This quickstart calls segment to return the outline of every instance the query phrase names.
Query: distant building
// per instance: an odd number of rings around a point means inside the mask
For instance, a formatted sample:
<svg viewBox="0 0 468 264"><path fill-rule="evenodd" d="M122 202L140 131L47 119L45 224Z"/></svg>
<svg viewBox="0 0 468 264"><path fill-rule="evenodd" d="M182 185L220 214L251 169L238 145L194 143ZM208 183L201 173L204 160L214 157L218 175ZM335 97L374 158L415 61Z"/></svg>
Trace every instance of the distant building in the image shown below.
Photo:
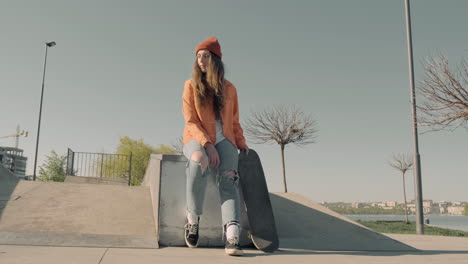
<svg viewBox="0 0 468 264"><path fill-rule="evenodd" d="M448 206L448 202L442 201L438 203L439 210L439 214L447 214L448 212L447 208Z"/></svg>
<svg viewBox="0 0 468 264"><path fill-rule="evenodd" d="M449 215L463 215L464 213L464 207L462 206L449 206L447 209Z"/></svg>
<svg viewBox="0 0 468 264"><path fill-rule="evenodd" d="M352 204L352 208L363 208L363 204L359 202L353 202Z"/></svg>
<svg viewBox="0 0 468 264"><path fill-rule="evenodd" d="M25 177L26 169L27 158L23 156L23 150L18 148L8 147L1 147L0 145L0 164L15 174L19 177L23 178Z"/></svg>
<svg viewBox="0 0 468 264"><path fill-rule="evenodd" d="M423 212L424 214L428 214L432 213L432 208L433 204L432 200L424 200L423 203Z"/></svg>
<svg viewBox="0 0 468 264"><path fill-rule="evenodd" d="M423 206L424 208L428 208L432 207L433 202L431 201L433 200L424 200L423 202Z"/></svg>
<svg viewBox="0 0 468 264"><path fill-rule="evenodd" d="M396 207L397 203L396 201L387 201L386 204L387 207L392 207L390 208Z"/></svg>
<svg viewBox="0 0 468 264"><path fill-rule="evenodd" d="M438 203L439 207L444 207L445 209L448 205L448 202L442 201Z"/></svg>
<svg viewBox="0 0 468 264"><path fill-rule="evenodd" d="M409 211L412 213L415 213L416 211L416 205L413 203L409 203L407 206Z"/></svg>

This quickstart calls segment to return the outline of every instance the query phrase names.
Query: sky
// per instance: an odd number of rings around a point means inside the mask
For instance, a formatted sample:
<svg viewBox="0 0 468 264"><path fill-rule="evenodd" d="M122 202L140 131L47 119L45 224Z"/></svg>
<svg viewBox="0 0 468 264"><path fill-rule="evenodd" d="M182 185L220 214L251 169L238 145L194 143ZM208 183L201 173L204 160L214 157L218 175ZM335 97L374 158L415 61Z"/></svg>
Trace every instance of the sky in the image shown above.
<svg viewBox="0 0 468 264"><path fill-rule="evenodd" d="M38 161L39 165L52 150L64 155L68 148L78 152L114 152L122 135L143 140L150 145L171 144L182 134L184 123L181 100L184 81L190 79L195 47L209 36L217 36L221 45L227 78L238 88L241 122L257 111L276 105L299 107L318 122L317 142L303 147L287 146L285 150L288 191L301 194L315 201L364 201L403 200L401 173L387 165L394 153L412 153L413 145L404 1L365 0L293 1L260 0L218 1L124 1L0 0L0 93L2 113L0 119L0 136L15 133L17 124L30 135L20 139L20 145L28 159L27 174L32 174L33 169L45 48L45 42L54 41L58 44L48 50ZM428 56L444 52L454 66L468 56L466 28L468 24L468 1L412 0L411 4L415 74L416 82L424 79L422 60ZM466 129L424 133L428 129L420 127L419 143L422 171L423 198L435 200L468 201L468 134ZM248 140L249 147L258 150L271 192L283 191L280 148L277 144L257 145ZM407 175L406 186L409 199L414 199L413 174L411 170ZM1 146L14 146L14 138L0 139Z"/></svg>

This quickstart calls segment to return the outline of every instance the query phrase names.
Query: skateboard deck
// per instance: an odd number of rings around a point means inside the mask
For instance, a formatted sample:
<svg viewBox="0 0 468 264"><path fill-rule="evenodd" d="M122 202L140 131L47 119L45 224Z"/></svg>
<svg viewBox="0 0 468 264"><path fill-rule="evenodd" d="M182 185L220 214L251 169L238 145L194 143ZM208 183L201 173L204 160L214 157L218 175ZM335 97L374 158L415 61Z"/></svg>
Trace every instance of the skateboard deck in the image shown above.
<svg viewBox="0 0 468 264"><path fill-rule="evenodd" d="M249 222L249 235L256 248L265 252L273 252L278 249L279 243L276 226L266 181L260 159L257 153L251 148L247 156L244 151L241 151L239 155L239 164L238 168L240 179L240 183L247 213L247 217Z"/></svg>

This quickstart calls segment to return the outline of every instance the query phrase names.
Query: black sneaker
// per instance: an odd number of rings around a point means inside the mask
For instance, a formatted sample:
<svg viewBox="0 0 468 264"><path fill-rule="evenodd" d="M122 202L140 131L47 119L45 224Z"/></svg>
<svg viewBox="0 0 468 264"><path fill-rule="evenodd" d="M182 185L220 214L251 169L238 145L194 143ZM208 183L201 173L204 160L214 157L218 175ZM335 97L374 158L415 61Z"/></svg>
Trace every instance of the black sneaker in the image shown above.
<svg viewBox="0 0 468 264"><path fill-rule="evenodd" d="M187 223L184 227L185 231L185 239L186 245L190 248L195 248L198 246L199 234L199 225L197 224L191 224Z"/></svg>
<svg viewBox="0 0 468 264"><path fill-rule="evenodd" d="M231 256L242 256L243 254L243 252L238 243L238 242L227 240L225 246L225 250L226 254L230 255Z"/></svg>

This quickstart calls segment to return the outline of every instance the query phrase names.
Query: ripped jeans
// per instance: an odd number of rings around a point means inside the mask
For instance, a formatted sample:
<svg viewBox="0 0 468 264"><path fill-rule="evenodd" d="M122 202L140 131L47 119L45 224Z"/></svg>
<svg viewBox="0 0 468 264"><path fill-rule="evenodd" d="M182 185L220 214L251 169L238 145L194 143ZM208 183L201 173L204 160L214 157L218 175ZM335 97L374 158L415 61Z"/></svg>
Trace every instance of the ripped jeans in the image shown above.
<svg viewBox="0 0 468 264"><path fill-rule="evenodd" d="M220 159L220 164L218 168L213 168L208 165L205 171L202 174L201 162L196 162L192 160L192 154L197 151L203 152L203 156L207 158L205 148L199 144L196 140L192 140L186 143L183 147L183 152L188 161L186 171L187 181L186 185L187 211L194 215L203 215L203 205L205 197L205 192L207 184L207 179L211 174L211 170L216 170L216 181L218 188L220 197L223 226L231 222L240 222L240 206L239 183L239 178L237 173L238 167L238 152L235 146L229 140L225 139L215 145Z"/></svg>

